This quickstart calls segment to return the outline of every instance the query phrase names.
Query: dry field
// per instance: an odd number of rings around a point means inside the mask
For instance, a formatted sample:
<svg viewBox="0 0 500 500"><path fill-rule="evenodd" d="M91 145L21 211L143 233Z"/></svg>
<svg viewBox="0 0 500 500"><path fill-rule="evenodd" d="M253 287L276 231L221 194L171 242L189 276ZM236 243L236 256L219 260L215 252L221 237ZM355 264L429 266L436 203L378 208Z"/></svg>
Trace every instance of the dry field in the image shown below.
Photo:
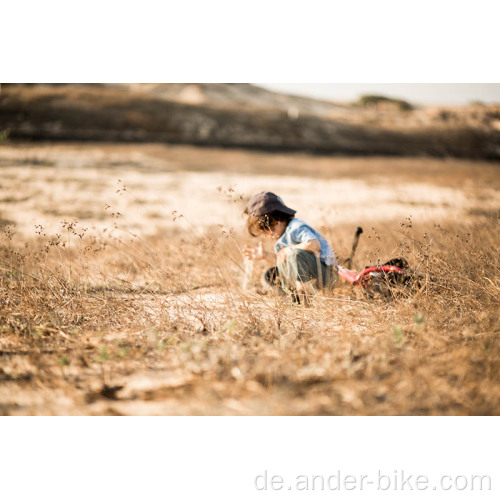
<svg viewBox="0 0 500 500"><path fill-rule="evenodd" d="M149 145L12 143L0 147L0 415L46 414L125 415L152 414L303 414L324 415L377 414L500 414L499 263L500 164L423 158L350 158L250 152L177 146ZM365 229L355 261L356 267L402 255L425 277L425 287L390 300L369 300L349 285L341 284L331 296L318 295L312 307L293 306L281 298L265 294L259 283L260 265L255 264L251 283L243 288L244 267L240 248L253 240L244 233L241 213L249 196L262 189L277 191L302 219L318 227L329 239L338 256L347 256L356 225Z"/></svg>

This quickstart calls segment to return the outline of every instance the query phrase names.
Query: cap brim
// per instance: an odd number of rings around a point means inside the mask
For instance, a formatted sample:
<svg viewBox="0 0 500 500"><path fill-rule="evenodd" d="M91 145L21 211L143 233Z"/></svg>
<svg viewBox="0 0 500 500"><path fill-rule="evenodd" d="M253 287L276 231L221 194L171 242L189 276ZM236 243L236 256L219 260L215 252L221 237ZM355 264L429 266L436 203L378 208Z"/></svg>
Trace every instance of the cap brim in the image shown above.
<svg viewBox="0 0 500 500"><path fill-rule="evenodd" d="M296 211L289 208L285 206L281 207L278 211L284 213L288 215L295 215L296 213Z"/></svg>

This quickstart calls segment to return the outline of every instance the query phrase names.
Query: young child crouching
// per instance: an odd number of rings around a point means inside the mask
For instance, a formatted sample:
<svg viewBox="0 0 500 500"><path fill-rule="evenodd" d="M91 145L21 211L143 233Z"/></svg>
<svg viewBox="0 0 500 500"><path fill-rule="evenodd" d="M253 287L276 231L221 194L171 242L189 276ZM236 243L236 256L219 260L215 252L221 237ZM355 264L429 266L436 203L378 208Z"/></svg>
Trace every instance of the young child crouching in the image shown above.
<svg viewBox="0 0 500 500"><path fill-rule="evenodd" d="M270 192L262 192L253 196L248 203L244 213L248 215L247 226L249 233L253 236L264 236L275 240L274 250L276 257L263 249L262 242L256 247L245 246L243 253L244 257L251 260L265 259L276 262L276 267L269 269L266 273L266 277L271 284L280 285L283 290L291 294L300 301L301 296L306 304L309 296L314 294L316 289L332 289L338 278L336 267L336 258L330 246L324 237L309 225L294 217L296 212L285 205L280 197Z"/></svg>

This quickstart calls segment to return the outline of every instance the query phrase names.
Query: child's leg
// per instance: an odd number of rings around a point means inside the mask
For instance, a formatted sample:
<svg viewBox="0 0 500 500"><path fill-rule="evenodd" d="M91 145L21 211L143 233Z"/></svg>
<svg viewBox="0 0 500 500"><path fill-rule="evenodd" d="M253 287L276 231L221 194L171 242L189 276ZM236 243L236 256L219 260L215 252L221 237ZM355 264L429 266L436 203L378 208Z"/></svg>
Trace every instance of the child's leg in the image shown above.
<svg viewBox="0 0 500 500"><path fill-rule="evenodd" d="M292 248L286 250L286 258L284 262L278 261L277 265L282 281L282 286L287 289L296 289L300 291L304 288L305 284L310 283L318 279L318 274L317 259L315 255L309 252L303 250Z"/></svg>
<svg viewBox="0 0 500 500"><path fill-rule="evenodd" d="M335 269L320 262L317 256L309 252L302 250L293 248L289 248L286 253L286 261L277 263L278 270L282 280L282 287L289 290L292 289L303 292L311 292L313 287L320 289L324 288L331 290L337 281L338 275Z"/></svg>

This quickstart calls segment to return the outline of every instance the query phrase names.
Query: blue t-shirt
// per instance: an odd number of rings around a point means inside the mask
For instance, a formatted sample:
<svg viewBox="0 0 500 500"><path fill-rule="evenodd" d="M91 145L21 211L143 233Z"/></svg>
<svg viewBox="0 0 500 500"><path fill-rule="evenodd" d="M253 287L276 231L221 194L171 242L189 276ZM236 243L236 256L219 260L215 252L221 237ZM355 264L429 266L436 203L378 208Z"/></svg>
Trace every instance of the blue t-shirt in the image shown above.
<svg viewBox="0 0 500 500"><path fill-rule="evenodd" d="M331 247L324 237L309 225L302 221L294 217L289 223L284 233L277 241L274 248L276 254L283 248L309 241L315 239L319 240L321 247L321 260L328 265L332 265L336 262L336 258Z"/></svg>

